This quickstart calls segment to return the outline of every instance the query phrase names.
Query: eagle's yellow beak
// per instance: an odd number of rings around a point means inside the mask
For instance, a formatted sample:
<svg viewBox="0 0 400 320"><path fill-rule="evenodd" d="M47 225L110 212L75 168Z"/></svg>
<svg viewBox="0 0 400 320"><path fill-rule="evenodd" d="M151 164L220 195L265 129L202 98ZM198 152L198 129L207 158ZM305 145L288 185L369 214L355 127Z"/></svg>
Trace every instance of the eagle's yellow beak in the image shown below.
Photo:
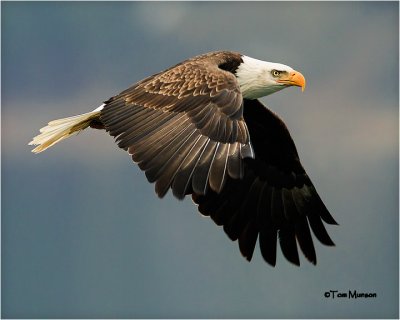
<svg viewBox="0 0 400 320"><path fill-rule="evenodd" d="M306 86L306 81L304 77L300 72L293 70L287 74L283 74L277 81L278 83L282 83L287 85L291 85L298 86L302 88L302 90L303 92Z"/></svg>

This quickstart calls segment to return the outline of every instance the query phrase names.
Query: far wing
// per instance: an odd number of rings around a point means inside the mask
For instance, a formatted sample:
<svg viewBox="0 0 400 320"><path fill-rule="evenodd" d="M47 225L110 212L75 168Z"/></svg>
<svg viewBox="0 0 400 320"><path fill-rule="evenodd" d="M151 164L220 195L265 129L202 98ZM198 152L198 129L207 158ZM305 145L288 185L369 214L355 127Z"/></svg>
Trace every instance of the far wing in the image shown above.
<svg viewBox="0 0 400 320"><path fill-rule="evenodd" d="M192 198L199 206L199 211L203 214L211 217L217 225L222 225L228 236L233 240L238 240L240 250L244 257L250 261L258 238L262 256L270 264L274 266L276 262L277 241L279 241L283 255L292 263L299 265L297 243L306 257L311 263L316 264L316 255L311 234L310 227L317 239L326 245L334 245L321 221L331 224L336 224L317 193L314 186L302 166L294 143L285 125L282 120L257 100L245 100L244 111L244 117L248 127L255 154L255 159L245 159L244 176L242 180L228 179L224 189L220 194L210 192L205 195L193 194Z"/></svg>

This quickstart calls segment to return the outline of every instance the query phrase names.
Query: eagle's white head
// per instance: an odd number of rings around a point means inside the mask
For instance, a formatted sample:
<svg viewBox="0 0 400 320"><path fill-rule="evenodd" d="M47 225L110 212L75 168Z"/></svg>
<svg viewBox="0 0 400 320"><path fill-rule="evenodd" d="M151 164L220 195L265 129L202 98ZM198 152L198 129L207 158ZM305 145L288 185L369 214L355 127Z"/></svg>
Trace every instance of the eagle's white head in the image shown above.
<svg viewBox="0 0 400 320"><path fill-rule="evenodd" d="M243 97L247 99L256 99L276 92L290 86L300 86L304 92L304 90L306 83L304 76L299 72L286 65L259 60L246 56L242 56L243 63L241 63L236 71L236 75Z"/></svg>

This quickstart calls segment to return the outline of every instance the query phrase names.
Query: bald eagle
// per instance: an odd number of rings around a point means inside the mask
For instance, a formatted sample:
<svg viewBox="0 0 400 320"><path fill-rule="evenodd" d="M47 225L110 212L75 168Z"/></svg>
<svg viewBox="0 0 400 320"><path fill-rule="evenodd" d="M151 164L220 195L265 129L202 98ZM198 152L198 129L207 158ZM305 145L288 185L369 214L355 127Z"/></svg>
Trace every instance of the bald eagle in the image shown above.
<svg viewBox="0 0 400 320"><path fill-rule="evenodd" d="M306 82L302 74L288 66L259 60L232 51L217 51L193 57L159 73L148 77L104 102L101 106L90 112L49 122L29 144L37 146L31 151L39 153L60 141L89 127L106 130L116 141L119 147L127 151L145 174L149 182L154 183L157 195L163 198L170 188L174 196L180 200L190 194L201 214L211 217L217 225L222 227L231 240L237 240L241 254L250 262L258 239L262 257L269 264L275 267L278 241L285 259L296 265L300 265L297 245L309 261L316 265L316 254L310 230L321 243L328 246L334 245L322 223L337 224L325 206L301 163L293 140L284 122L257 99L291 86L298 86L304 90Z"/></svg>

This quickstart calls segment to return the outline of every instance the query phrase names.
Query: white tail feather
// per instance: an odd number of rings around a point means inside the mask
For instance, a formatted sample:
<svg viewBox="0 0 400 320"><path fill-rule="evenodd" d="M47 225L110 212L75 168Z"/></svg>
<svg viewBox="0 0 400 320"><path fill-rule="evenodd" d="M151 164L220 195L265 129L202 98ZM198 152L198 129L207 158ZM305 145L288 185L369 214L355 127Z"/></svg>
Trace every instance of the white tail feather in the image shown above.
<svg viewBox="0 0 400 320"><path fill-rule="evenodd" d="M66 118L59 119L55 120L49 122L48 125L40 129L41 134L37 135L28 145L38 145L31 151L35 153L39 153L43 151L57 143L87 128L92 120L98 118L102 109L98 108L91 112L87 113Z"/></svg>

